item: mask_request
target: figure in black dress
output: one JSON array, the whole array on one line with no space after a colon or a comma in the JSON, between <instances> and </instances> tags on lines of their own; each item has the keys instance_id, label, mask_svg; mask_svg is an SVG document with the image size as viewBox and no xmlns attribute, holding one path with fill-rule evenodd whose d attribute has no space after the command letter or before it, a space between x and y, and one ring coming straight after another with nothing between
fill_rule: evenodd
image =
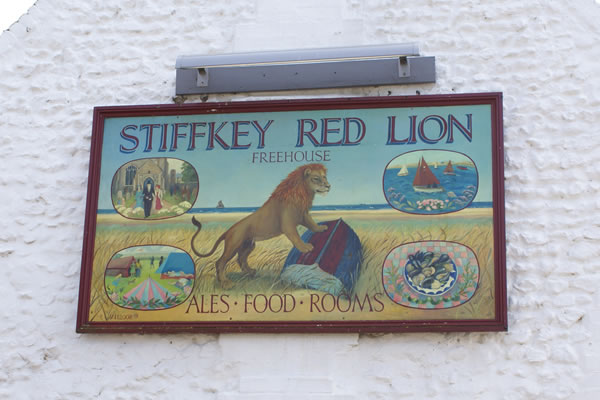
<instances>
[{"instance_id":1,"label":"figure in black dress","mask_svg":"<svg viewBox=\"0 0 600 400\"><path fill-rule=\"evenodd\" d=\"M152 209L153 200L155 195L153 186L149 181L144 188L143 193L143 198L144 212L145 218L149 217Z\"/></svg>"}]
</instances>

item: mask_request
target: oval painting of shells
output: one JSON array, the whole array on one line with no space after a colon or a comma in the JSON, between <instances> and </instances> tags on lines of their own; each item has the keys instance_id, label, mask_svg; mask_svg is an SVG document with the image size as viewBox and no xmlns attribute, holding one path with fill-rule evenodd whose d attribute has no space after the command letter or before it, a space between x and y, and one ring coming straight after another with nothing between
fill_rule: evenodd
<instances>
[{"instance_id":1,"label":"oval painting of shells","mask_svg":"<svg viewBox=\"0 0 600 400\"><path fill-rule=\"evenodd\" d=\"M393 249L386 258L383 265L382 277L384 289L388 297L397 304L411 308L428 309L444 309L458 306L465 303L471 299L477 289L479 281L479 267L477 258L471 249L459 243L443 241L424 241L405 244Z\"/></svg>"},{"instance_id":2,"label":"oval painting of shells","mask_svg":"<svg viewBox=\"0 0 600 400\"><path fill-rule=\"evenodd\" d=\"M199 185L198 175L194 167L185 161L173 158L148 158L131 161L121 166L115 174L112 181L111 192L113 207L118 213L127 218L144 220L149 219L163 219L182 215L191 209L197 197Z\"/></svg>"},{"instance_id":3,"label":"oval painting of shells","mask_svg":"<svg viewBox=\"0 0 600 400\"><path fill-rule=\"evenodd\" d=\"M192 292L195 276L195 266L191 257L181 249L169 246L134 246L122 250L113 255L105 270L105 290L108 297L113 303L121 307L138 310L157 310L171 308L184 302Z\"/></svg>"},{"instance_id":4,"label":"oval painting of shells","mask_svg":"<svg viewBox=\"0 0 600 400\"><path fill-rule=\"evenodd\" d=\"M452 151L436 150L419 150L405 153L391 160L386 167L383 178L383 189L387 202L396 209L405 212L415 214L443 214L461 210L469 206L473 201L477 193L478 185L478 172L473 160L464 154Z\"/></svg>"}]
</instances>

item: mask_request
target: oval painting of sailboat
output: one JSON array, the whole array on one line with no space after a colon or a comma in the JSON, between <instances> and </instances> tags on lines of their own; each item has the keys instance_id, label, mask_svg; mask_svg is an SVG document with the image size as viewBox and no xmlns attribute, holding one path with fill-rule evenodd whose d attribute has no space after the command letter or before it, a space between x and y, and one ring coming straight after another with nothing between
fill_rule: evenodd
<instances>
[{"instance_id":1,"label":"oval painting of sailboat","mask_svg":"<svg viewBox=\"0 0 600 400\"><path fill-rule=\"evenodd\" d=\"M131 161L121 166L114 175L111 187L111 195L114 209L125 218L144 220L149 219L164 219L181 215L190 210L197 197L199 185L198 175L194 167L185 161L173 158L147 158Z\"/></svg>"},{"instance_id":2,"label":"oval painting of sailboat","mask_svg":"<svg viewBox=\"0 0 600 400\"><path fill-rule=\"evenodd\" d=\"M171 308L184 302L192 292L195 276L195 266L191 257L181 249L169 246L134 246L122 250L113 255L105 270L105 290L108 297L113 303L121 307L138 310L157 310Z\"/></svg>"},{"instance_id":3,"label":"oval painting of sailboat","mask_svg":"<svg viewBox=\"0 0 600 400\"><path fill-rule=\"evenodd\" d=\"M420 150L404 153L391 160L385 168L383 179L383 189L387 202L394 208L400 211L415 214L435 215L459 211L471 205L477 193L478 187L478 172L475 164L472 159L463 153L441 150Z\"/></svg>"}]
</instances>

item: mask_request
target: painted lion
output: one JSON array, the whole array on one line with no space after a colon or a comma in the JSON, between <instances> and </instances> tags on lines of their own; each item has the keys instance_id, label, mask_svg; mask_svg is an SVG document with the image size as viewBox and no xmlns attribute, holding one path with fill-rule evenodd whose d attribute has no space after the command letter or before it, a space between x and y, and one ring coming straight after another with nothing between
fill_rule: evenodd
<instances>
[{"instance_id":1,"label":"painted lion","mask_svg":"<svg viewBox=\"0 0 600 400\"><path fill-rule=\"evenodd\" d=\"M199 257L207 257L213 254L221 242L225 242L223 253L216 263L216 278L223 288L230 288L233 284L225 277L225 268L229 260L237 254L239 264L243 272L253 276L256 271L248 266L248 257L255 247L255 242L270 239L284 234L300 252L309 252L313 249L313 245L302 240L297 230L297 225L302 225L314 232L324 232L328 227L316 223L309 214L315 194L326 195L331 189L327 179L325 166L321 164L308 164L299 167L288 175L275 189L267 201L256 211L236 223L218 238L209 252L203 255L194 247L194 242L202 227L201 223L193 217L191 222L198 228L191 240L191 246L194 253Z\"/></svg>"}]
</instances>

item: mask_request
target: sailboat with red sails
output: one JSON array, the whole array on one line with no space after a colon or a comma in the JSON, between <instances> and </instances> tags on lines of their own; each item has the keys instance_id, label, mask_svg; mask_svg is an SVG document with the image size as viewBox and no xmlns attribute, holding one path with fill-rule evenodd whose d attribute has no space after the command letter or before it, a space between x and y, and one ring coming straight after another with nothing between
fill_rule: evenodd
<instances>
[{"instance_id":1,"label":"sailboat with red sails","mask_svg":"<svg viewBox=\"0 0 600 400\"><path fill-rule=\"evenodd\" d=\"M429 193L440 192L444 190L443 186L441 185L439 181L433 173L424 159L424 157L422 157L418 164L417 170L413 182L413 189L417 192L422 192Z\"/></svg>"},{"instance_id":2,"label":"sailboat with red sails","mask_svg":"<svg viewBox=\"0 0 600 400\"><path fill-rule=\"evenodd\" d=\"M449 160L447 165L443 173L446 175L456 175L456 174L452 166L452 164L450 160Z\"/></svg>"}]
</instances>

